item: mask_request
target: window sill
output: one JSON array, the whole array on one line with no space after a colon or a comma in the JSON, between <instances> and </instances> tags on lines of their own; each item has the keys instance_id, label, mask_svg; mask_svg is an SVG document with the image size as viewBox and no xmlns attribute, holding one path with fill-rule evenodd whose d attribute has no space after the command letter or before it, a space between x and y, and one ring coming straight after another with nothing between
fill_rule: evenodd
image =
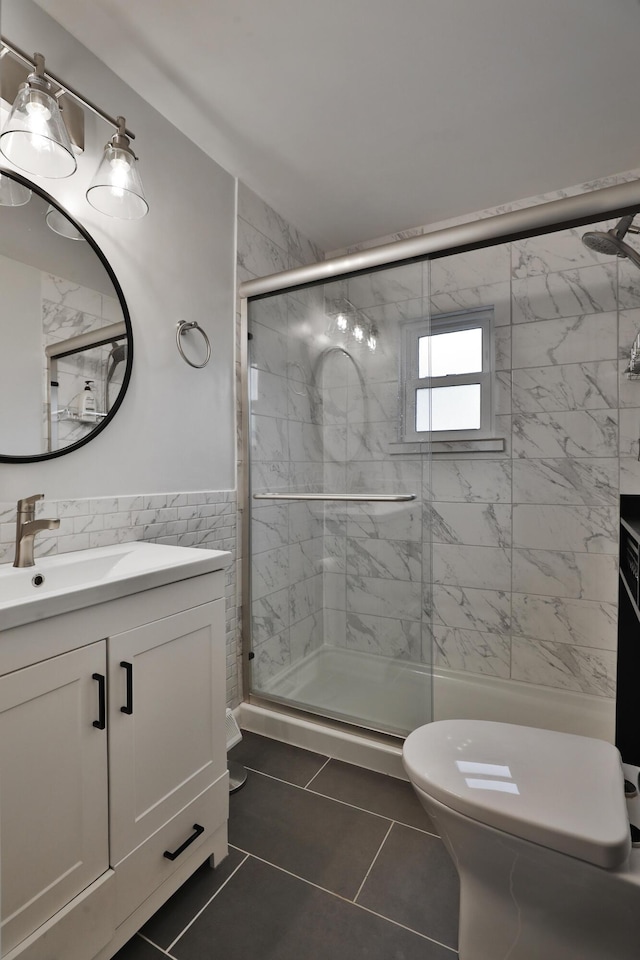
<instances>
[{"instance_id":1,"label":"window sill","mask_svg":"<svg viewBox=\"0 0 640 960\"><path fill-rule=\"evenodd\" d=\"M443 440L429 441L402 441L390 443L389 448L390 455L410 456L431 454L472 453L505 452L505 438L485 438L472 440L455 440L447 441Z\"/></svg>"}]
</instances>

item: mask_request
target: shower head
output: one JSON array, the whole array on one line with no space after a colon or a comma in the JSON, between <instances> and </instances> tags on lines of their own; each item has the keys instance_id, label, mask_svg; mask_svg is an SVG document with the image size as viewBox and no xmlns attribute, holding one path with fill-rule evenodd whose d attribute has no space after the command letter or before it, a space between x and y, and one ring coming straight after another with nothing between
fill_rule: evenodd
<instances>
[{"instance_id":1,"label":"shower head","mask_svg":"<svg viewBox=\"0 0 640 960\"><path fill-rule=\"evenodd\" d=\"M640 253L624 241L624 237L629 230L635 215L628 215L620 220L616 227L608 231L590 231L584 234L582 238L583 243L590 249L602 254L617 256L630 259L636 266L640 267Z\"/></svg>"},{"instance_id":2,"label":"shower head","mask_svg":"<svg viewBox=\"0 0 640 960\"><path fill-rule=\"evenodd\" d=\"M125 341L121 344L114 344L112 349L110 352L108 360L115 365L120 363L126 360L127 352L127 345Z\"/></svg>"}]
</instances>

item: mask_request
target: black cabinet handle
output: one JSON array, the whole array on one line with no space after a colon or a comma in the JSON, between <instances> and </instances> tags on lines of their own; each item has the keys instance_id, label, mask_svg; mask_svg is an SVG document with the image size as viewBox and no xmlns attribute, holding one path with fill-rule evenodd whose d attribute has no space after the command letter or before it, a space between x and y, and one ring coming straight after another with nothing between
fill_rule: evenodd
<instances>
[{"instance_id":1,"label":"black cabinet handle","mask_svg":"<svg viewBox=\"0 0 640 960\"><path fill-rule=\"evenodd\" d=\"M129 715L133 715L133 664L122 660L119 665L126 670L126 696L127 700L126 705L120 708L121 712Z\"/></svg>"},{"instance_id":2,"label":"black cabinet handle","mask_svg":"<svg viewBox=\"0 0 640 960\"><path fill-rule=\"evenodd\" d=\"M98 682L99 712L99 719L93 721L93 726L100 730L104 730L106 726L106 693L105 676L98 673L93 673L91 678Z\"/></svg>"},{"instance_id":3,"label":"black cabinet handle","mask_svg":"<svg viewBox=\"0 0 640 960\"><path fill-rule=\"evenodd\" d=\"M204 832L205 827L195 823L193 826L194 833L176 850L172 852L170 851L164 851L163 856L169 860L173 861L192 843Z\"/></svg>"}]
</instances>

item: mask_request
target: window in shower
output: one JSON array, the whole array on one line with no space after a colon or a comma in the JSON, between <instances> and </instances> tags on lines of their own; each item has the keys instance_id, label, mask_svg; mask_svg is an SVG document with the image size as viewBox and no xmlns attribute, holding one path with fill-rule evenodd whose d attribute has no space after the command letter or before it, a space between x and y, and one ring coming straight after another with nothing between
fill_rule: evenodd
<instances>
[{"instance_id":1,"label":"window in shower","mask_svg":"<svg viewBox=\"0 0 640 960\"><path fill-rule=\"evenodd\" d=\"M433 440L449 441L481 439L492 436L493 358L492 330L493 324L493 309L484 309L471 312L449 314L405 323L402 328L402 358L401 375L403 394L403 439L408 441Z\"/></svg>"}]
</instances>

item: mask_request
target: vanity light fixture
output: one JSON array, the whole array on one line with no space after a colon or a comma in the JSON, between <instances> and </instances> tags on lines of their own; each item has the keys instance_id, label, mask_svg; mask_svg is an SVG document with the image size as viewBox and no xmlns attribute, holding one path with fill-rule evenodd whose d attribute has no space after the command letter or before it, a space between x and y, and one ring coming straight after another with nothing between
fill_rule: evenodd
<instances>
[{"instance_id":1,"label":"vanity light fixture","mask_svg":"<svg viewBox=\"0 0 640 960\"><path fill-rule=\"evenodd\" d=\"M69 129L65 118L63 97L69 109L80 115L80 127L82 127L82 112L76 104L93 112L117 131L107 145L97 171L87 191L87 200L94 208L111 217L132 220L145 216L149 209L144 193L135 155L130 145L135 136L126 126L124 118L119 116L115 119L49 71L45 71L45 61L42 54L36 53L32 58L1 36L0 58L11 57L33 69L20 86L6 125L0 134L0 152L17 167L37 175L52 178L68 177L76 171L77 164L74 152L83 152L83 131L77 136L73 124ZM70 115L69 120L77 121L77 117Z\"/></svg>"},{"instance_id":2,"label":"vanity light fixture","mask_svg":"<svg viewBox=\"0 0 640 960\"><path fill-rule=\"evenodd\" d=\"M34 70L20 87L5 127L0 135L0 152L17 167L34 174L51 178L66 178L75 172L77 165L70 139L55 95L53 86L44 75L45 61L41 54L35 53L34 58Z\"/></svg>"},{"instance_id":3,"label":"vanity light fixture","mask_svg":"<svg viewBox=\"0 0 640 960\"><path fill-rule=\"evenodd\" d=\"M148 208L137 166L137 159L130 146L130 140L126 133L126 125L124 117L117 117L118 131L105 146L103 157L86 194L88 202L97 210L111 217L130 220L140 219L146 215Z\"/></svg>"},{"instance_id":4,"label":"vanity light fixture","mask_svg":"<svg viewBox=\"0 0 640 960\"><path fill-rule=\"evenodd\" d=\"M45 217L46 224L53 232L67 239L86 242L86 239L68 218L60 211L49 204Z\"/></svg>"},{"instance_id":5,"label":"vanity light fixture","mask_svg":"<svg viewBox=\"0 0 640 960\"><path fill-rule=\"evenodd\" d=\"M22 184L5 175L0 174L0 206L18 207L28 203L31 198L31 190Z\"/></svg>"}]
</instances>

